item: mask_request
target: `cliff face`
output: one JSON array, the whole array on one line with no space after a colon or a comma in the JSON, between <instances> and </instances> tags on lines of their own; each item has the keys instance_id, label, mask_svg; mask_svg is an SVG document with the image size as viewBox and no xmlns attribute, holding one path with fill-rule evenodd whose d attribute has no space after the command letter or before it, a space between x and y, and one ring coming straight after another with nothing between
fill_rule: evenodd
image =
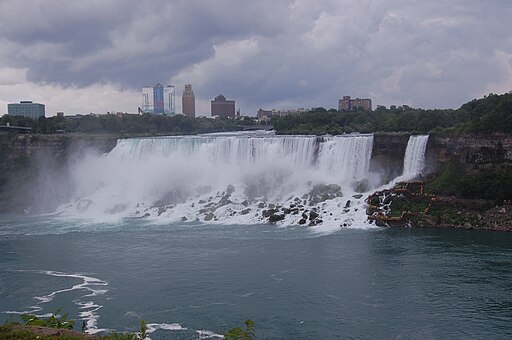
<instances>
[{"instance_id":1,"label":"cliff face","mask_svg":"<svg viewBox=\"0 0 512 340\"><path fill-rule=\"evenodd\" d=\"M372 154L370 165L370 171L381 175L382 180L387 182L402 174L403 168L403 162L406 149L410 134L402 133L380 133L374 135Z\"/></svg>"},{"instance_id":2,"label":"cliff face","mask_svg":"<svg viewBox=\"0 0 512 340\"><path fill-rule=\"evenodd\" d=\"M49 135L0 135L0 212L18 213L23 212L46 212L54 210L57 206L69 198L72 193L69 183L70 173L69 168L74 161L86 152L100 153L109 152L116 144L116 138L112 136Z\"/></svg>"},{"instance_id":3,"label":"cliff face","mask_svg":"<svg viewBox=\"0 0 512 340\"><path fill-rule=\"evenodd\" d=\"M434 135L429 138L429 143L427 149L427 160L434 166L452 161L467 167L483 165L501 165L512 164L512 136L503 134L496 134L488 136L474 135L450 136L440 136Z\"/></svg>"}]
</instances>

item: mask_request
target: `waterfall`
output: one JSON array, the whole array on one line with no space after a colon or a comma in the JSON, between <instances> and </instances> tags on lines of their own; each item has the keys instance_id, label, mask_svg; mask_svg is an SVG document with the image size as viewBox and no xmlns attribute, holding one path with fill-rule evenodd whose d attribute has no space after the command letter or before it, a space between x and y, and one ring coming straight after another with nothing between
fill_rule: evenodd
<instances>
[{"instance_id":1,"label":"waterfall","mask_svg":"<svg viewBox=\"0 0 512 340\"><path fill-rule=\"evenodd\" d=\"M428 141L429 135L411 135L408 142L404 158L404 168L402 176L403 177L410 179L422 174L425 166L425 153Z\"/></svg>"},{"instance_id":2,"label":"waterfall","mask_svg":"<svg viewBox=\"0 0 512 340\"><path fill-rule=\"evenodd\" d=\"M205 221L223 223L261 223L266 221L262 217L263 210L273 206L301 206L292 217L287 216L286 223L295 224L302 218L302 213L311 210L329 209L330 215L323 217L322 225L327 225L329 220L338 227L347 220L353 221L353 217L340 217L352 210L348 206L344 209L339 208L365 199L353 191L368 177L374 135L352 135L318 138L314 136L277 136L273 134L241 133L237 134L216 134L193 136L121 139L110 153L102 156L90 156L75 165L72 171L75 188L75 200L60 208L63 214L79 214L93 217L112 216L139 218L156 218L166 221Z\"/></svg>"}]
</instances>

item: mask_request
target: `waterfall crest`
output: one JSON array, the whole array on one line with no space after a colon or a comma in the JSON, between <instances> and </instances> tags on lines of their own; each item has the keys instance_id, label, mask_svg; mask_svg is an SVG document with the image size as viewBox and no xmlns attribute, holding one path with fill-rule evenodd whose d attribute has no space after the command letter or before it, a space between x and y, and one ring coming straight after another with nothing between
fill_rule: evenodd
<instances>
[{"instance_id":1,"label":"waterfall crest","mask_svg":"<svg viewBox=\"0 0 512 340\"><path fill-rule=\"evenodd\" d=\"M429 135L411 135L408 142L404 158L404 165L403 176L410 178L412 178L422 174L425 166L425 153L428 141Z\"/></svg>"}]
</instances>

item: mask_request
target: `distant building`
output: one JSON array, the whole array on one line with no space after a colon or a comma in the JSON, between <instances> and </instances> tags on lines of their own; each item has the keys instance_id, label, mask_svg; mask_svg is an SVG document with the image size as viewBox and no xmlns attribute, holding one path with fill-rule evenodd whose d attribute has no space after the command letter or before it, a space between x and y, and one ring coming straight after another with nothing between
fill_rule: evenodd
<instances>
[{"instance_id":1,"label":"distant building","mask_svg":"<svg viewBox=\"0 0 512 340\"><path fill-rule=\"evenodd\" d=\"M171 115L175 114L175 90L173 85L168 85L165 87L158 82L154 87L146 86L142 88L142 104L140 110L141 113L161 114L166 114Z\"/></svg>"},{"instance_id":2,"label":"distant building","mask_svg":"<svg viewBox=\"0 0 512 340\"><path fill-rule=\"evenodd\" d=\"M184 115L188 117L195 118L195 99L194 92L193 92L191 84L186 84L183 92L182 99L182 111Z\"/></svg>"},{"instance_id":3,"label":"distant building","mask_svg":"<svg viewBox=\"0 0 512 340\"><path fill-rule=\"evenodd\" d=\"M211 101L211 115L214 116L220 116L235 117L235 101L230 100L226 100L225 96L221 94L219 94L215 99Z\"/></svg>"},{"instance_id":4,"label":"distant building","mask_svg":"<svg viewBox=\"0 0 512 340\"><path fill-rule=\"evenodd\" d=\"M42 116L45 116L45 104L34 103L31 101L22 101L19 103L8 104L8 114L14 116L23 116L28 117L33 119L37 119Z\"/></svg>"},{"instance_id":5,"label":"distant building","mask_svg":"<svg viewBox=\"0 0 512 340\"><path fill-rule=\"evenodd\" d=\"M338 110L341 111L354 111L359 110L372 111L372 104L371 99L363 99L357 98L352 100L350 96L343 96L343 98L339 100L338 106Z\"/></svg>"},{"instance_id":6,"label":"distant building","mask_svg":"<svg viewBox=\"0 0 512 340\"><path fill-rule=\"evenodd\" d=\"M57 112L56 115L58 118L64 118L64 112Z\"/></svg>"}]
</instances>

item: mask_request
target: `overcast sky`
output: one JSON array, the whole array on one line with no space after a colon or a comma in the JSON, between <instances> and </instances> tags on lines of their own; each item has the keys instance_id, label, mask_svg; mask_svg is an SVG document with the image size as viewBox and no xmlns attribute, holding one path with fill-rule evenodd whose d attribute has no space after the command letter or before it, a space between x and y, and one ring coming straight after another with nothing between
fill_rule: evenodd
<instances>
[{"instance_id":1,"label":"overcast sky","mask_svg":"<svg viewBox=\"0 0 512 340\"><path fill-rule=\"evenodd\" d=\"M423 108L457 108L464 102L491 93L503 93L512 90L512 0L256 0L0 0L0 115L7 112L7 103L28 99L46 104L47 116L63 110L65 114L114 111L136 112L141 103L141 85L174 84L177 90L177 111L181 113L181 95L185 83L191 83L196 95L197 114L210 114L209 101L220 93L235 101L242 112L253 116L258 108L283 109L318 107L335 108L342 95L372 99L375 105L405 104Z\"/></svg>"}]
</instances>

